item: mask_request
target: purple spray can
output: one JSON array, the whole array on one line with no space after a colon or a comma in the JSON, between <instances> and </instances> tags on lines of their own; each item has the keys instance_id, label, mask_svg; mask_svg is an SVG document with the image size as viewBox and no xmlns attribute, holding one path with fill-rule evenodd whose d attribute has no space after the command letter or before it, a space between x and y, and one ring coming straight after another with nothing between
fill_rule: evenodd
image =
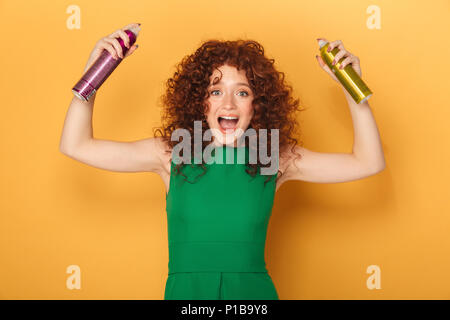
<instances>
[{"instance_id":1,"label":"purple spray can","mask_svg":"<svg viewBox=\"0 0 450 320\"><path fill-rule=\"evenodd\" d=\"M99 57L85 73L72 89L74 95L84 101L88 101L93 94L98 90L103 83L121 62L123 59L119 57L116 61L108 50L104 50ZM123 31L129 36L129 46L131 47L135 42L140 29L138 26L137 28L133 28ZM128 49L121 38L117 38L118 41L122 49L124 57Z\"/></svg>"}]
</instances>

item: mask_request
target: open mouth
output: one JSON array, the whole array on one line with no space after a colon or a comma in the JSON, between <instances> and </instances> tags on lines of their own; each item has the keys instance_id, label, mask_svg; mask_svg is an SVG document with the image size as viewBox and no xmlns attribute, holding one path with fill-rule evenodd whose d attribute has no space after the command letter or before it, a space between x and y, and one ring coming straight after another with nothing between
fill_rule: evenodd
<instances>
[{"instance_id":1,"label":"open mouth","mask_svg":"<svg viewBox=\"0 0 450 320\"><path fill-rule=\"evenodd\" d=\"M236 130L239 119L239 117L234 115L230 116L228 116L222 115L224 116L219 116L217 120L218 120L219 127L222 132L222 133L226 134L227 133L232 133Z\"/></svg>"}]
</instances>

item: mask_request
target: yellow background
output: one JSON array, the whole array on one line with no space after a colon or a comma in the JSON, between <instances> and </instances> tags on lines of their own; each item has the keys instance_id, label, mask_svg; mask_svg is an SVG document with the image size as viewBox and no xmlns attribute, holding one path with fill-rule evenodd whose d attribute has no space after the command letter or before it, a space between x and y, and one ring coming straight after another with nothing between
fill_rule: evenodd
<instances>
[{"instance_id":1,"label":"yellow background","mask_svg":"<svg viewBox=\"0 0 450 320\"><path fill-rule=\"evenodd\" d=\"M352 121L345 97L339 85L318 65L315 56L318 52L317 37L342 41L346 49L360 58L363 78L374 93L369 102L380 130L387 166L383 172L362 180L336 184L318 184L296 181L287 182L277 193L268 232L266 254L267 266L281 299L450 299L450 271L449 122L449 12L449 1L210 1L4 1L0 2L1 49L0 70L1 108L0 299L162 299L167 275L168 251L164 184L157 174L108 172L75 161L59 152L59 142L66 112L73 95L71 89L81 76L89 55L97 40L130 23L143 23L137 43L141 46L116 69L99 90L95 104L93 120L95 138L125 141L146 138L160 122L159 96L163 93L163 82L173 75L175 64L209 38L229 39L248 38L259 41L295 90L295 94L309 110L298 115L306 148L321 152L351 152L353 140ZM81 290L66 289L66 267L77 264L81 269ZM381 268L381 290L368 290L366 268L375 264ZM73 4L81 7L81 29L68 30L66 8ZM381 8L381 29L370 29L365 25L371 14L365 11L371 4Z\"/></svg>"}]
</instances>

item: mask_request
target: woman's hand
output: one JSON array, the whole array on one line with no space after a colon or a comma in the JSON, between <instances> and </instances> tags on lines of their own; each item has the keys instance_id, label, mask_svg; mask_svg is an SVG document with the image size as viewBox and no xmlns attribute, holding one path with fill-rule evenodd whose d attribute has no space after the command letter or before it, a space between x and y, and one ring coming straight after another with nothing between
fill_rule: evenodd
<instances>
[{"instance_id":1,"label":"woman's hand","mask_svg":"<svg viewBox=\"0 0 450 320\"><path fill-rule=\"evenodd\" d=\"M141 24L135 23L126 26L114 32L107 36L100 39L96 44L93 50L90 55L84 71L87 71L92 65L99 57L104 50L108 50L113 57L116 61L119 57L123 59L131 55L139 45L135 44L130 48L129 43L129 37L124 31L133 27L139 26ZM117 37L120 37L123 41L126 47L129 48L125 55L123 55L122 49L118 40L117 41Z\"/></svg>"},{"instance_id":2,"label":"woman's hand","mask_svg":"<svg viewBox=\"0 0 450 320\"><path fill-rule=\"evenodd\" d=\"M351 53L345 49L343 45L341 40L337 40L332 42L329 42L328 53L336 47L339 48L339 52L336 55L333 61L335 65L338 61L340 64L339 68L342 69L347 65L350 64L357 74L361 77L362 75L359 58ZM326 63L325 63L320 55L316 56L316 57L320 66L336 81L340 83L338 79L330 69ZM322 38L318 38L317 41L322 40L328 41L326 39ZM343 60L339 62L340 58L344 58Z\"/></svg>"}]
</instances>

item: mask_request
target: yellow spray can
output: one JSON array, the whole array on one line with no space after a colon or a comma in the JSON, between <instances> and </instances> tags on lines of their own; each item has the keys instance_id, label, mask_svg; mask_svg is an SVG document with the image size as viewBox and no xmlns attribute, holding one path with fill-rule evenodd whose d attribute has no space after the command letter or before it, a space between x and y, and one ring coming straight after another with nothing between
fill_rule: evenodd
<instances>
[{"instance_id":1,"label":"yellow spray can","mask_svg":"<svg viewBox=\"0 0 450 320\"><path fill-rule=\"evenodd\" d=\"M350 64L346 65L343 69L339 69L341 62L346 58L344 57L334 65L332 65L332 61L334 60L335 56L339 51L337 47L332 50L328 53L327 51L329 44L327 41L319 39L320 53L323 60L334 74L339 81L347 91L352 97L357 104L363 103L372 96L372 92L363 81Z\"/></svg>"}]
</instances>

